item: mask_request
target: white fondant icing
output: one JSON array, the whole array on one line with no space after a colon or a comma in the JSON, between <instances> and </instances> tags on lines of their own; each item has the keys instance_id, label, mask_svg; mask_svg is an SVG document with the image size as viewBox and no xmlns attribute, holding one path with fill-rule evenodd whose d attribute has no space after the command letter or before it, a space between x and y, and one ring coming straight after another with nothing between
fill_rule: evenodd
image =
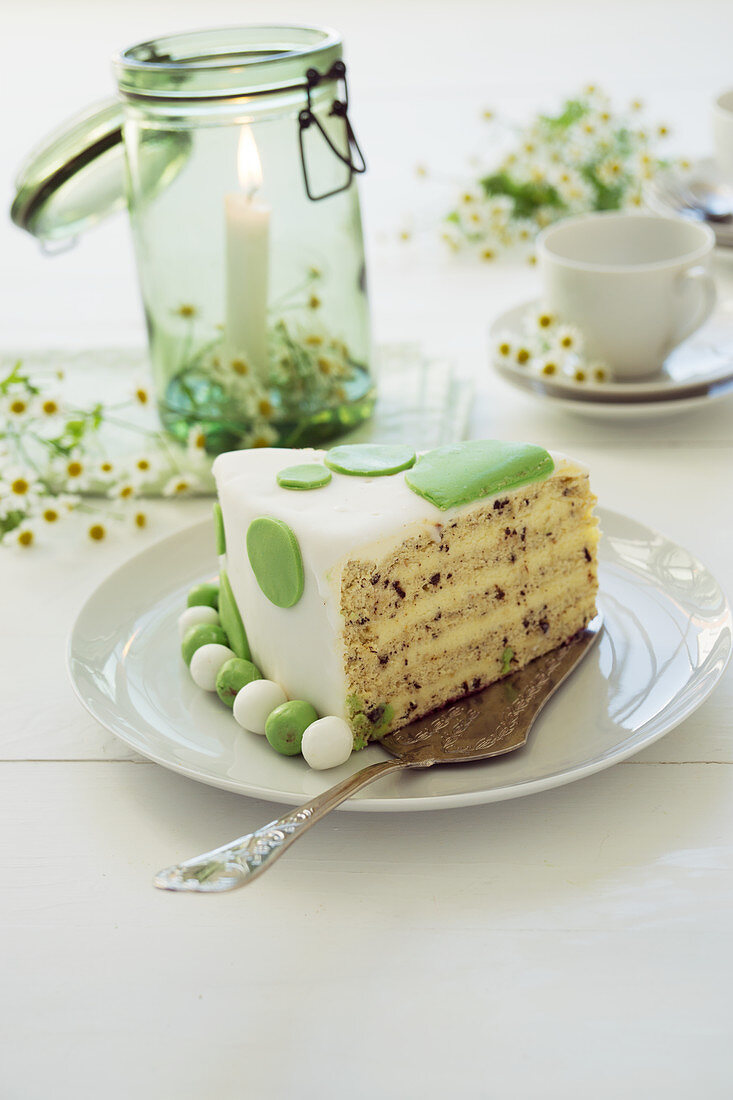
<instances>
[{"instance_id":1,"label":"white fondant icing","mask_svg":"<svg viewBox=\"0 0 733 1100\"><path fill-rule=\"evenodd\" d=\"M287 465L323 461L323 450L261 449L224 453L213 465L223 516L227 545L226 568L244 622L253 660L262 673L282 685L289 697L309 700L320 714L346 717L341 614L339 608L341 571L347 559L372 559L381 557L408 538L424 533L437 537L437 527L499 497L521 495L522 487L443 511L412 491L406 484L404 472L382 477L349 476L333 471L330 484L310 491L291 491L276 484L276 474ZM301 550L305 579L303 595L295 606L285 609L274 606L261 592L248 561L245 538L250 523L259 516L271 516L285 522L293 530ZM584 467L554 452L555 469L549 478L584 472Z\"/></svg>"},{"instance_id":2,"label":"white fondant icing","mask_svg":"<svg viewBox=\"0 0 733 1100\"><path fill-rule=\"evenodd\" d=\"M198 605L187 608L179 617L178 622L179 635L182 640L188 630L197 625L220 625L220 620L218 612L215 608L205 605Z\"/></svg>"},{"instance_id":3,"label":"white fondant icing","mask_svg":"<svg viewBox=\"0 0 733 1100\"><path fill-rule=\"evenodd\" d=\"M196 685L206 691L215 691L217 674L224 663L235 656L234 652L228 647L218 643L209 643L199 647L194 653L190 665L191 677Z\"/></svg>"},{"instance_id":4,"label":"white fondant icing","mask_svg":"<svg viewBox=\"0 0 733 1100\"><path fill-rule=\"evenodd\" d=\"M242 687L235 698L233 708L233 716L241 727L264 737L266 721L271 712L277 707L287 701L287 695L280 685L270 680L261 679L250 682Z\"/></svg>"},{"instance_id":5,"label":"white fondant icing","mask_svg":"<svg viewBox=\"0 0 733 1100\"><path fill-rule=\"evenodd\" d=\"M324 770L341 765L349 759L353 746L353 736L351 728L345 719L331 715L317 720L307 727L303 735L301 750L304 758L310 767L316 770Z\"/></svg>"}]
</instances>

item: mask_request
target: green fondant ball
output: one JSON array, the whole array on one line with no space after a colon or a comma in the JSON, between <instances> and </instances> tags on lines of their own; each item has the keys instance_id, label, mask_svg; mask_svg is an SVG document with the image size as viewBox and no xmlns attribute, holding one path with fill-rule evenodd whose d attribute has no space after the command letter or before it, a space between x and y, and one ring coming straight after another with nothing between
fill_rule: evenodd
<instances>
[{"instance_id":1,"label":"green fondant ball","mask_svg":"<svg viewBox=\"0 0 733 1100\"><path fill-rule=\"evenodd\" d=\"M255 680L261 679L261 673L251 661L233 657L222 665L216 677L216 691L222 702L229 707L233 708L235 698L241 688Z\"/></svg>"},{"instance_id":2,"label":"green fondant ball","mask_svg":"<svg viewBox=\"0 0 733 1100\"><path fill-rule=\"evenodd\" d=\"M265 736L272 747L278 752L284 755L292 756L300 753L303 735L308 726L317 720L318 716L312 705L302 700L292 700L282 704L274 709L267 718L265 726Z\"/></svg>"},{"instance_id":3,"label":"green fondant ball","mask_svg":"<svg viewBox=\"0 0 733 1100\"><path fill-rule=\"evenodd\" d=\"M193 655L201 646L208 644L215 644L228 645L228 639L224 630L219 626L208 624L200 624L190 628L184 636L181 647L182 656L186 664L190 666Z\"/></svg>"},{"instance_id":4,"label":"green fondant ball","mask_svg":"<svg viewBox=\"0 0 733 1100\"><path fill-rule=\"evenodd\" d=\"M202 583L194 587L189 591L187 599L187 606L210 606L218 610L219 592L219 586L211 583Z\"/></svg>"}]
</instances>

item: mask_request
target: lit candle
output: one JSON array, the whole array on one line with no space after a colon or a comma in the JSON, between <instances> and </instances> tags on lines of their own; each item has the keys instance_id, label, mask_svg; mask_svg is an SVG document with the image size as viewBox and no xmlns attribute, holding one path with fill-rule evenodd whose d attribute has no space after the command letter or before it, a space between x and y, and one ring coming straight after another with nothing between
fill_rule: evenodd
<instances>
[{"instance_id":1,"label":"lit candle","mask_svg":"<svg viewBox=\"0 0 733 1100\"><path fill-rule=\"evenodd\" d=\"M267 315L270 207L255 200L255 194L262 184L262 170L256 143L250 127L245 124L241 130L238 147L238 174L241 191L225 194L226 236L226 337L229 348L234 355L241 355L263 382L268 378Z\"/></svg>"}]
</instances>

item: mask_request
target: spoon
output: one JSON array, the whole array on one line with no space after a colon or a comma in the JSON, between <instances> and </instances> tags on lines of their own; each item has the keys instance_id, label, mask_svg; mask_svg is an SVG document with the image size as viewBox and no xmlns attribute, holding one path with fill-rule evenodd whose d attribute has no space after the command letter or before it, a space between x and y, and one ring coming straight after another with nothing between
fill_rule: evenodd
<instances>
[{"instance_id":1,"label":"spoon","mask_svg":"<svg viewBox=\"0 0 733 1100\"><path fill-rule=\"evenodd\" d=\"M159 889L204 893L225 892L247 884L272 865L295 840L352 794L383 776L401 769L483 760L522 748L540 711L592 647L603 627L600 612L586 627L566 643L541 656L511 676L396 730L382 739L381 744L394 758L371 764L306 803L258 829L220 847L158 872L153 881Z\"/></svg>"},{"instance_id":2,"label":"spoon","mask_svg":"<svg viewBox=\"0 0 733 1100\"><path fill-rule=\"evenodd\" d=\"M718 244L733 245L733 187L718 180L698 177L684 178L667 173L662 179L653 181L647 192L647 196L655 207L661 207L664 213L672 212L689 219L708 223L713 230Z\"/></svg>"}]
</instances>

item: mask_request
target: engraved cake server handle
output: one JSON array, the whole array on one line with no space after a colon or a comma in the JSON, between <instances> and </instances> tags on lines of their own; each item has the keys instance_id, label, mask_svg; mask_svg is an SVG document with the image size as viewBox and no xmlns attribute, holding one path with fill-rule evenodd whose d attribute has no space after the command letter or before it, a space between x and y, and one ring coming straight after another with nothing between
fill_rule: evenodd
<instances>
[{"instance_id":1,"label":"engraved cake server handle","mask_svg":"<svg viewBox=\"0 0 733 1100\"><path fill-rule=\"evenodd\" d=\"M154 885L161 889L198 892L222 892L238 888L256 877L280 857L291 844L334 808L365 786L386 774L407 767L425 767L435 762L431 759L421 761L403 758L383 761L367 766L303 805L286 813L256 830L218 848L161 871L154 877Z\"/></svg>"},{"instance_id":2,"label":"engraved cake server handle","mask_svg":"<svg viewBox=\"0 0 733 1100\"><path fill-rule=\"evenodd\" d=\"M153 881L157 888L175 891L210 893L230 891L254 880L315 823L357 791L385 775L404 768L423 768L438 764L474 761L508 753L523 746L540 711L591 648L602 630L602 616L598 613L588 626L567 643L534 660L518 672L386 736L380 744L395 758L369 765L309 801L268 824L225 845L158 872Z\"/></svg>"}]
</instances>

